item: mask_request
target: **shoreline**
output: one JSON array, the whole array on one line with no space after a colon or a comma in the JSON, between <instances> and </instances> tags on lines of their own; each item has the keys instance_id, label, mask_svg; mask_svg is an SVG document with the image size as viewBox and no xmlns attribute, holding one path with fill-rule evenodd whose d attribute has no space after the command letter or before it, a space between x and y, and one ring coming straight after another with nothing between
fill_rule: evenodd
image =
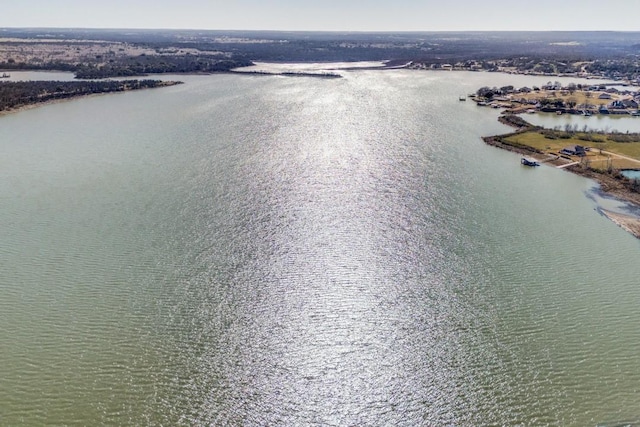
<instances>
[{"instance_id":1,"label":"shoreline","mask_svg":"<svg viewBox=\"0 0 640 427\"><path fill-rule=\"evenodd\" d=\"M33 103L22 105L18 107L13 108L0 111L0 118L9 115L14 114L49 105L55 105L53 104L63 103L83 98L89 98L112 94L119 93L117 92L109 92L105 93L85 94L80 94L76 96L69 97L60 99L54 99Z\"/></svg>"},{"instance_id":2,"label":"shoreline","mask_svg":"<svg viewBox=\"0 0 640 427\"><path fill-rule=\"evenodd\" d=\"M488 145L525 156L532 158L541 163L548 163L555 167L566 165L563 169L580 176L597 182L599 186L599 190L604 194L631 205L636 209L640 209L640 194L629 190L617 179L607 174L587 169L575 164L568 164L565 160L558 157L541 152L532 147L512 145L502 141L502 138L534 128L534 126L528 127L524 127L518 126L506 120L501 116L499 120L502 123L518 129L514 132L500 135L482 137L483 141ZM602 214L638 239L640 239L640 217L634 215L630 215L613 212L602 208L597 208Z\"/></svg>"},{"instance_id":3,"label":"shoreline","mask_svg":"<svg viewBox=\"0 0 640 427\"><path fill-rule=\"evenodd\" d=\"M82 98L86 98L128 92L161 88L178 85L184 83L179 81L163 81L155 86L151 87L125 88L121 90L116 90L94 93L79 93L54 99L50 99L28 103L4 110L0 110L0 117L34 109L43 106L66 102L76 100Z\"/></svg>"},{"instance_id":4,"label":"shoreline","mask_svg":"<svg viewBox=\"0 0 640 427\"><path fill-rule=\"evenodd\" d=\"M636 237L640 239L640 219L634 216L617 213L613 212L603 209L598 209L601 213L614 223L623 229Z\"/></svg>"},{"instance_id":5,"label":"shoreline","mask_svg":"<svg viewBox=\"0 0 640 427\"><path fill-rule=\"evenodd\" d=\"M255 70L251 70L243 71L239 69L230 70L226 73L232 74L249 75L272 76L299 77L308 77L330 79L342 78L342 76L336 73L304 72L294 72L290 71L274 72Z\"/></svg>"},{"instance_id":6,"label":"shoreline","mask_svg":"<svg viewBox=\"0 0 640 427\"><path fill-rule=\"evenodd\" d=\"M592 80L604 80L609 82L605 85L612 86L626 86L636 88L640 88L640 83L634 80L624 79L618 79L614 77L603 75L585 73L581 74L571 73L555 73L535 72L529 71L497 69L495 70L470 68L466 67L438 68L422 67L414 61L411 61L402 68L421 71L456 72L492 73L532 77L565 78Z\"/></svg>"}]
</instances>

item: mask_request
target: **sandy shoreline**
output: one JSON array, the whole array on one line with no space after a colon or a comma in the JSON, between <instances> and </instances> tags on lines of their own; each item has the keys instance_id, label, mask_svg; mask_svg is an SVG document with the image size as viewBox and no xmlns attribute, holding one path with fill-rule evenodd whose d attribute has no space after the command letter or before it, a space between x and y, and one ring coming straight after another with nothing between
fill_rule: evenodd
<instances>
[{"instance_id":1,"label":"sandy shoreline","mask_svg":"<svg viewBox=\"0 0 640 427\"><path fill-rule=\"evenodd\" d=\"M634 216L617 213L612 212L604 209L599 209L603 214L612 221L619 226L636 237L640 239L640 219Z\"/></svg>"},{"instance_id":2,"label":"sandy shoreline","mask_svg":"<svg viewBox=\"0 0 640 427\"><path fill-rule=\"evenodd\" d=\"M85 98L104 95L106 95L109 93L101 93L97 94L85 94L67 98L61 99L50 100L31 104L23 105L19 107L0 111L0 117L7 115L13 114L48 105L66 102L75 100L81 98Z\"/></svg>"}]
</instances>

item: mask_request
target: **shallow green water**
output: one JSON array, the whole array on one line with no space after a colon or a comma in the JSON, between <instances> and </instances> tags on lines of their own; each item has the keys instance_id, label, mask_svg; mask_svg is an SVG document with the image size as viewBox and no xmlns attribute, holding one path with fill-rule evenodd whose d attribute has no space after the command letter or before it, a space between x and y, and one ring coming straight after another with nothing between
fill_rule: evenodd
<instances>
[{"instance_id":1,"label":"shallow green water","mask_svg":"<svg viewBox=\"0 0 640 427\"><path fill-rule=\"evenodd\" d=\"M518 156L485 146L479 136L508 131L496 121L497 112L457 98L482 86L539 85L535 79L497 74L358 71L333 80L232 75L183 77L184 86L82 99L0 117L0 425L138 425L586 425L640 419L640 311L640 247L638 241L597 213L592 183L558 169L521 167Z\"/></svg>"}]
</instances>

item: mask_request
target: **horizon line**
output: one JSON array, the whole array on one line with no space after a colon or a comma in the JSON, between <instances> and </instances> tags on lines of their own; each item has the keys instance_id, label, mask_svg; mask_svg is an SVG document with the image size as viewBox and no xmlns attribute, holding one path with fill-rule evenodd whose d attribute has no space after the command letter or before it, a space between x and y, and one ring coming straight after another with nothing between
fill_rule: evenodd
<instances>
[{"instance_id":1,"label":"horizon line","mask_svg":"<svg viewBox=\"0 0 640 427\"><path fill-rule=\"evenodd\" d=\"M223 29L201 28L179 28L157 27L85 27L63 26L0 26L0 31L13 30L88 30L105 31L109 30L122 31L199 31L226 32L253 32L276 33L357 33L361 34L420 33L426 34L431 33L591 33L595 32L600 33L640 33L640 30L607 30L599 29L559 30L555 29L543 30L512 30L508 29L494 30L470 29L408 30L325 30L314 29L312 30L286 29Z\"/></svg>"}]
</instances>

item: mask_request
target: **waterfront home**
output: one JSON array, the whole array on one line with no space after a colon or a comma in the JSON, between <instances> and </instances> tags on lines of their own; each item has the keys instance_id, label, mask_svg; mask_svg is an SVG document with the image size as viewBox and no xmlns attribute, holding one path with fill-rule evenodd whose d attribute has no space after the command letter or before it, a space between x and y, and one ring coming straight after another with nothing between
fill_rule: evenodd
<instances>
[{"instance_id":1,"label":"waterfront home","mask_svg":"<svg viewBox=\"0 0 640 427\"><path fill-rule=\"evenodd\" d=\"M603 99L601 100L608 99L612 99L611 95L609 93L603 92L598 97L598 99Z\"/></svg>"},{"instance_id":2,"label":"waterfront home","mask_svg":"<svg viewBox=\"0 0 640 427\"><path fill-rule=\"evenodd\" d=\"M626 113L627 108L628 109L638 109L639 104L635 101L631 99L627 99L623 100L616 100L609 104L609 108L611 109L618 110L622 110L621 113Z\"/></svg>"},{"instance_id":3,"label":"waterfront home","mask_svg":"<svg viewBox=\"0 0 640 427\"><path fill-rule=\"evenodd\" d=\"M582 157L586 155L586 151L584 146L579 145L573 145L565 147L559 152L563 154L564 154L572 156L580 156Z\"/></svg>"}]
</instances>

